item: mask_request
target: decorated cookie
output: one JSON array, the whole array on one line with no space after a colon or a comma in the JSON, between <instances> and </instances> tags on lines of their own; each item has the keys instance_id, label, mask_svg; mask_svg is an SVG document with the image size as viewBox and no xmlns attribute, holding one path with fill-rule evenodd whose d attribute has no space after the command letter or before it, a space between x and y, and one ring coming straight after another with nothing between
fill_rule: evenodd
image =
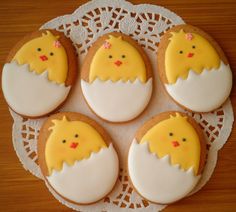
<instances>
[{"instance_id":1,"label":"decorated cookie","mask_svg":"<svg viewBox=\"0 0 236 212\"><path fill-rule=\"evenodd\" d=\"M113 188L117 180L119 168L118 156L111 142L111 139L107 133L95 122L87 117L77 113L59 113L49 117L49 118L43 125L40 131L38 146L39 164L47 184L58 194L67 201L78 204L88 204L96 202L106 196Z\"/></svg>"},{"instance_id":2,"label":"decorated cookie","mask_svg":"<svg viewBox=\"0 0 236 212\"><path fill-rule=\"evenodd\" d=\"M81 84L83 95L90 108L100 117L105 120L112 122L123 122L131 120L138 116L146 107L151 97L152 91L152 72L150 63L144 51L136 42L126 35L119 33L110 33L103 36L96 41L90 49L85 59L81 73Z\"/></svg>"},{"instance_id":3,"label":"decorated cookie","mask_svg":"<svg viewBox=\"0 0 236 212\"><path fill-rule=\"evenodd\" d=\"M161 81L162 81L167 92L177 103L186 109L196 112L208 112L216 109L222 105L226 100L229 97L232 86L232 73L226 57L217 43L207 34L198 28L188 25L180 25L171 29L162 37L158 51L158 65Z\"/></svg>"},{"instance_id":4,"label":"decorated cookie","mask_svg":"<svg viewBox=\"0 0 236 212\"><path fill-rule=\"evenodd\" d=\"M16 45L10 53L4 66L3 65L2 78L2 89L6 100L11 109L23 116L33 118L43 116L57 109L66 99L75 80L77 73L77 62L76 53L69 39L65 37L63 33L58 32L54 30L41 30L27 36Z\"/></svg>"},{"instance_id":5,"label":"decorated cookie","mask_svg":"<svg viewBox=\"0 0 236 212\"><path fill-rule=\"evenodd\" d=\"M197 123L191 118L184 114L177 112L167 112L158 115L147 122L144 125L137 133L129 149L128 162L128 170L131 181L134 187L139 194L151 202L163 204L168 204L180 200L191 192L198 182L201 176L205 163L206 146L202 132Z\"/></svg>"}]
</instances>

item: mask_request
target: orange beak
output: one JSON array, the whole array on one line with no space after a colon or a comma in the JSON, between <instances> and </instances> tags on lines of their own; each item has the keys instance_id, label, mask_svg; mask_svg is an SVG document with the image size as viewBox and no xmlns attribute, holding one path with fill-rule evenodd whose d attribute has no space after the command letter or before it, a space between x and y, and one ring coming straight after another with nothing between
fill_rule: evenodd
<instances>
[{"instance_id":1,"label":"orange beak","mask_svg":"<svg viewBox=\"0 0 236 212\"><path fill-rule=\"evenodd\" d=\"M122 62L119 60L118 60L114 62L115 65L119 67L121 64L122 66Z\"/></svg>"},{"instance_id":2,"label":"orange beak","mask_svg":"<svg viewBox=\"0 0 236 212\"><path fill-rule=\"evenodd\" d=\"M70 148L76 149L78 145L78 142L72 142L70 146Z\"/></svg>"},{"instance_id":3,"label":"orange beak","mask_svg":"<svg viewBox=\"0 0 236 212\"><path fill-rule=\"evenodd\" d=\"M188 53L187 57L191 58L192 57L194 56L194 53Z\"/></svg>"},{"instance_id":4,"label":"orange beak","mask_svg":"<svg viewBox=\"0 0 236 212\"><path fill-rule=\"evenodd\" d=\"M177 141L172 141L172 145L175 147L181 146L180 145L178 141Z\"/></svg>"},{"instance_id":5,"label":"orange beak","mask_svg":"<svg viewBox=\"0 0 236 212\"><path fill-rule=\"evenodd\" d=\"M42 55L38 57L43 61L49 60L47 59L49 58L45 55Z\"/></svg>"}]
</instances>

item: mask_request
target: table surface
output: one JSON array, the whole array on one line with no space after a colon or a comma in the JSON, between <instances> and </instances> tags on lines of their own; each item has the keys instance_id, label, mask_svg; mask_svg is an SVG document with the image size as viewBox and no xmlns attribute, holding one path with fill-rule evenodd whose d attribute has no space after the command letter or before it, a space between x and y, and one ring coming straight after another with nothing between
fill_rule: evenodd
<instances>
[{"instance_id":1,"label":"table surface","mask_svg":"<svg viewBox=\"0 0 236 212\"><path fill-rule=\"evenodd\" d=\"M12 119L9 113L8 108L0 91L0 118L1 116L0 128L0 211L44 211L48 210L65 211L71 211L59 203L48 191L43 182L24 170L17 157L13 148L11 139ZM157 4L166 7L181 16L186 22L200 27L213 35L224 50L230 62L234 76L236 72L236 0L189 0L163 1L140 0L138 1L130 1L136 4L145 3ZM88 1L66 1L62 0L54 1L43 0L45 1L5 0L0 2L0 62L1 70L5 59L9 51L16 42L23 36L29 32L36 30L44 23L58 16L71 13L82 4ZM230 137L222 150L219 151L217 166L211 179L203 189L196 194L166 208L165 211L199 211L200 206L202 211L236 211L236 131L234 127ZM236 90L234 86L231 96L233 106L236 107Z\"/></svg>"}]
</instances>

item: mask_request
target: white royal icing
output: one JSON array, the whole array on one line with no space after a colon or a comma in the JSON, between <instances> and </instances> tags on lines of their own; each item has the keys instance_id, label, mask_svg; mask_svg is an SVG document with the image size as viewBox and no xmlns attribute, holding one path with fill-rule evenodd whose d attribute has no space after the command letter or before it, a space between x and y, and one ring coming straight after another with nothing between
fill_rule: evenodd
<instances>
[{"instance_id":1,"label":"white royal icing","mask_svg":"<svg viewBox=\"0 0 236 212\"><path fill-rule=\"evenodd\" d=\"M186 196L195 187L199 180L201 176L195 176L193 172L193 167L186 171L180 169L179 165L171 165L169 155L159 159L157 156L149 151L148 143L138 144L136 140L134 140L130 148L128 158L128 169L129 173L132 183L140 195L149 200L156 203L166 204L174 202Z\"/></svg>"},{"instance_id":2,"label":"white royal icing","mask_svg":"<svg viewBox=\"0 0 236 212\"><path fill-rule=\"evenodd\" d=\"M16 112L23 115L33 117L41 116L46 114L52 111L58 107L66 98L70 90L70 86L67 87L63 84L57 84L48 80L47 71L44 72L40 75L30 71L28 64L18 65L16 61L14 61L4 65L2 75L2 89L6 100L9 106Z\"/></svg>"},{"instance_id":3,"label":"white royal icing","mask_svg":"<svg viewBox=\"0 0 236 212\"><path fill-rule=\"evenodd\" d=\"M231 70L229 65L225 65L222 61L220 66L218 69L206 70L205 68L201 74L196 74L194 71L190 70L189 74L187 79L178 78L175 84L165 84L166 89L172 98L177 102L187 108L193 111L198 112L208 112L218 108L224 103L230 94L232 86L232 75Z\"/></svg>"},{"instance_id":4,"label":"white royal icing","mask_svg":"<svg viewBox=\"0 0 236 212\"><path fill-rule=\"evenodd\" d=\"M104 82L97 78L91 84L81 79L81 85L83 94L87 102L91 108L97 115L106 120L113 122L122 122L131 120L140 114L145 108L149 102L152 92L152 77L145 83L140 82L137 78L134 82L122 82L124 81L113 82L110 80Z\"/></svg>"},{"instance_id":5,"label":"white royal icing","mask_svg":"<svg viewBox=\"0 0 236 212\"><path fill-rule=\"evenodd\" d=\"M95 202L99 200L108 194L112 189L116 182L118 175L119 167L118 156L111 143L109 148L103 148L97 153L92 153L89 158L80 161L76 161L74 165L70 166L64 163L61 171L53 171L51 175L47 179L53 189L63 197L80 204L86 204Z\"/></svg>"}]
</instances>

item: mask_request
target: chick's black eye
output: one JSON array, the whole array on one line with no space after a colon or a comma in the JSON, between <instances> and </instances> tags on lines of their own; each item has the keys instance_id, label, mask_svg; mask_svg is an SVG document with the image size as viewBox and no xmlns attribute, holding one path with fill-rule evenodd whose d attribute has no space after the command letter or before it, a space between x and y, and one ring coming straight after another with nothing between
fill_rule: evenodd
<instances>
[{"instance_id":1,"label":"chick's black eye","mask_svg":"<svg viewBox=\"0 0 236 212\"><path fill-rule=\"evenodd\" d=\"M123 55L122 54L122 58L125 58L127 56Z\"/></svg>"},{"instance_id":2,"label":"chick's black eye","mask_svg":"<svg viewBox=\"0 0 236 212\"><path fill-rule=\"evenodd\" d=\"M183 53L182 49L181 51L179 51L180 54L184 54Z\"/></svg>"},{"instance_id":3,"label":"chick's black eye","mask_svg":"<svg viewBox=\"0 0 236 212\"><path fill-rule=\"evenodd\" d=\"M55 54L52 52L50 52L50 56L53 56Z\"/></svg>"},{"instance_id":4,"label":"chick's black eye","mask_svg":"<svg viewBox=\"0 0 236 212\"><path fill-rule=\"evenodd\" d=\"M182 141L185 142L186 140L186 138L182 138Z\"/></svg>"},{"instance_id":5,"label":"chick's black eye","mask_svg":"<svg viewBox=\"0 0 236 212\"><path fill-rule=\"evenodd\" d=\"M109 55L109 58L112 58L112 55Z\"/></svg>"},{"instance_id":6,"label":"chick's black eye","mask_svg":"<svg viewBox=\"0 0 236 212\"><path fill-rule=\"evenodd\" d=\"M78 134L75 134L76 139L78 136Z\"/></svg>"},{"instance_id":7,"label":"chick's black eye","mask_svg":"<svg viewBox=\"0 0 236 212\"><path fill-rule=\"evenodd\" d=\"M37 51L41 51L41 48L37 48Z\"/></svg>"},{"instance_id":8,"label":"chick's black eye","mask_svg":"<svg viewBox=\"0 0 236 212\"><path fill-rule=\"evenodd\" d=\"M66 142L65 138L63 141L62 139L62 143L66 143Z\"/></svg>"},{"instance_id":9,"label":"chick's black eye","mask_svg":"<svg viewBox=\"0 0 236 212\"><path fill-rule=\"evenodd\" d=\"M193 45L192 48L195 49L196 47L197 46Z\"/></svg>"},{"instance_id":10,"label":"chick's black eye","mask_svg":"<svg viewBox=\"0 0 236 212\"><path fill-rule=\"evenodd\" d=\"M171 132L170 131L169 136L173 136L173 133Z\"/></svg>"}]
</instances>

